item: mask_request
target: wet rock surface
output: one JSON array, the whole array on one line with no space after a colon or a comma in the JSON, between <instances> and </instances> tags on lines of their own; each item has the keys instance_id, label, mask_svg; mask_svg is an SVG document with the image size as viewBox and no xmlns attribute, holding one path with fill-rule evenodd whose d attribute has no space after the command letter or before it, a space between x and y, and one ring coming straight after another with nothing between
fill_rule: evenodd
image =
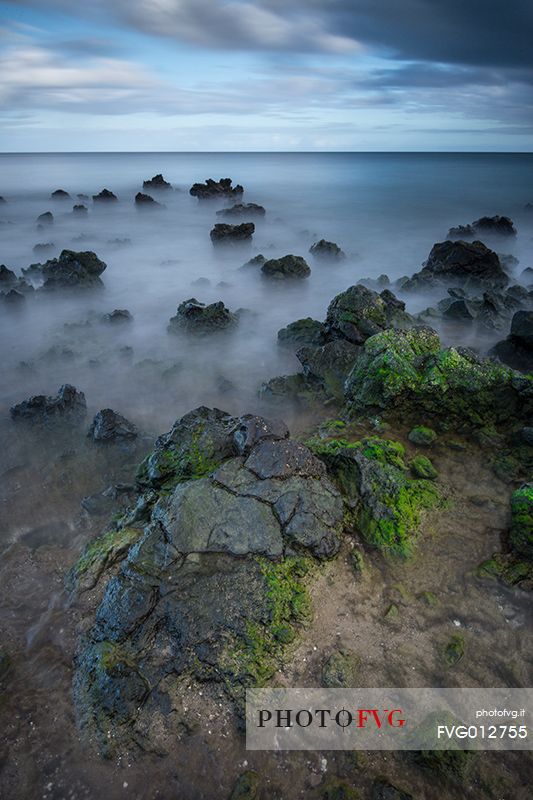
<instances>
[{"instance_id":1,"label":"wet rock surface","mask_svg":"<svg viewBox=\"0 0 533 800\"><path fill-rule=\"evenodd\" d=\"M61 386L56 396L37 395L11 407L10 412L13 419L44 423L57 420L78 422L85 417L87 408L84 394L69 384Z\"/></svg>"},{"instance_id":2,"label":"wet rock surface","mask_svg":"<svg viewBox=\"0 0 533 800\"><path fill-rule=\"evenodd\" d=\"M336 261L334 260L342 260L346 258L345 254L342 250L336 243L321 239L313 244L308 251L317 259Z\"/></svg>"},{"instance_id":3,"label":"wet rock surface","mask_svg":"<svg viewBox=\"0 0 533 800\"><path fill-rule=\"evenodd\" d=\"M303 257L290 254L280 258L266 260L261 267L261 271L264 276L270 279L277 280L296 279L300 279L308 277L311 271L309 266Z\"/></svg>"},{"instance_id":4,"label":"wet rock surface","mask_svg":"<svg viewBox=\"0 0 533 800\"><path fill-rule=\"evenodd\" d=\"M116 534L122 554L124 538L131 543L117 574L109 579L91 631L79 651L74 686L78 716L85 730L96 735L103 752L149 740L150 720L173 704L172 692L165 691L165 675L186 673L223 684L231 697L238 698L243 687L274 670L278 652L300 616L292 603L305 592L299 581L308 569L302 557L323 559L333 556L339 548L345 509L339 492L327 478L324 464L305 446L288 438L284 424L250 416L236 418L215 409L199 408L177 421L170 432L160 439L141 469L140 484L149 488L144 497L145 525L130 517L114 535L111 531L103 545L103 557L108 563L110 542ZM77 586L84 585L84 556L74 573ZM94 573L98 547L95 543L85 557Z\"/></svg>"},{"instance_id":5,"label":"wet rock surface","mask_svg":"<svg viewBox=\"0 0 533 800\"><path fill-rule=\"evenodd\" d=\"M444 283L448 286L480 286L505 287L509 282L509 278L502 266L497 254L480 241L469 242L460 240L456 241L448 240L434 245L422 270L414 274L408 282L401 284L404 290L424 289L435 285Z\"/></svg>"},{"instance_id":6,"label":"wet rock surface","mask_svg":"<svg viewBox=\"0 0 533 800\"><path fill-rule=\"evenodd\" d=\"M175 333L182 331L199 335L204 335L232 329L238 324L238 318L236 314L227 309L222 300L208 305L199 302L194 297L178 305L177 314L170 319L168 330Z\"/></svg>"},{"instance_id":7,"label":"wet rock surface","mask_svg":"<svg viewBox=\"0 0 533 800\"><path fill-rule=\"evenodd\" d=\"M380 295L362 285L357 285L351 287L334 298L329 305L325 322L326 330L329 337L346 339L355 344L361 344L370 336L389 327L409 327L413 322L412 317L405 312L405 304L399 300L388 290L384 290Z\"/></svg>"},{"instance_id":8,"label":"wet rock surface","mask_svg":"<svg viewBox=\"0 0 533 800\"><path fill-rule=\"evenodd\" d=\"M232 178L222 178L218 181L209 178L203 183L195 183L190 189L190 194L200 200L227 199L239 199L242 195L244 191L243 187L239 185L232 186Z\"/></svg>"},{"instance_id":9,"label":"wet rock surface","mask_svg":"<svg viewBox=\"0 0 533 800\"><path fill-rule=\"evenodd\" d=\"M118 201L117 196L111 191L105 188L97 194L93 195L92 199L94 203L103 203L114 202Z\"/></svg>"},{"instance_id":10,"label":"wet rock surface","mask_svg":"<svg viewBox=\"0 0 533 800\"><path fill-rule=\"evenodd\" d=\"M264 206L254 203L244 203L246 204L239 203L227 208L217 211L217 216L228 218L255 217L264 217L266 213Z\"/></svg>"},{"instance_id":11,"label":"wet rock surface","mask_svg":"<svg viewBox=\"0 0 533 800\"><path fill-rule=\"evenodd\" d=\"M172 185L164 179L163 175L159 173L155 175L150 179L143 181L143 188L151 190L167 190L172 189Z\"/></svg>"},{"instance_id":12,"label":"wet rock surface","mask_svg":"<svg viewBox=\"0 0 533 800\"><path fill-rule=\"evenodd\" d=\"M63 250L58 258L52 259L43 264L31 265L29 274L34 274L42 276L43 282L42 286L43 290L47 290L75 288L94 288L102 286L100 276L108 266L91 251L78 252L70 250Z\"/></svg>"},{"instance_id":13,"label":"wet rock surface","mask_svg":"<svg viewBox=\"0 0 533 800\"><path fill-rule=\"evenodd\" d=\"M95 416L87 435L95 442L112 442L136 438L138 432L136 427L124 417L111 409L101 409Z\"/></svg>"},{"instance_id":14,"label":"wet rock surface","mask_svg":"<svg viewBox=\"0 0 533 800\"><path fill-rule=\"evenodd\" d=\"M248 222L235 225L227 223L216 223L210 233L210 238L214 244L246 242L251 241L255 228L254 223Z\"/></svg>"}]
</instances>

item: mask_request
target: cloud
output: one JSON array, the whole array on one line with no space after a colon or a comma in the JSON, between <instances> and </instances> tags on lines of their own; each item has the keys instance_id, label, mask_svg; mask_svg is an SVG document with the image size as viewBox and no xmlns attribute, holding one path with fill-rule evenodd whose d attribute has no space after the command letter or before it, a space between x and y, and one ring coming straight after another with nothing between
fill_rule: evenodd
<instances>
[{"instance_id":1,"label":"cloud","mask_svg":"<svg viewBox=\"0 0 533 800\"><path fill-rule=\"evenodd\" d=\"M533 3L529 0L513 0L505 6L500 0L112 0L94 0L83 7L71 0L15 0L18 4L39 6L49 10L51 6L76 15L102 13L146 33L210 48L276 51L323 51L337 53L353 51L362 43L382 50L392 57L406 60L456 64L516 66L531 65L532 57Z\"/></svg>"}]
</instances>

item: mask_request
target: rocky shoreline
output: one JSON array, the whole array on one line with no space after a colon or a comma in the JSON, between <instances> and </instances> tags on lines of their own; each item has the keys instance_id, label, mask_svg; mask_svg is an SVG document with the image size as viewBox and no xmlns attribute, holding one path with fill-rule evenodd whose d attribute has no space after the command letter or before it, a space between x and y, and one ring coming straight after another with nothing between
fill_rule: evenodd
<instances>
[{"instance_id":1,"label":"rocky shoreline","mask_svg":"<svg viewBox=\"0 0 533 800\"><path fill-rule=\"evenodd\" d=\"M364 656L351 634L364 617L356 602L375 612L372 594L384 590L386 605L368 627L369 635L382 636L381 625L405 636L415 621L452 602L445 589L440 596L421 575L431 557L432 538L441 568L452 570L455 595L464 574L460 553L448 552L446 542L455 538L463 509L471 523L473 541L465 545L470 603L487 601L489 620L495 593L522 608L533 585L533 284L528 270L497 253L498 242L519 235L511 219L495 215L451 230L447 240L434 244L421 270L394 282L386 275L358 282L330 299L324 321L303 317L278 330L279 349L296 356L300 371L263 380L256 393L266 412L235 414L201 405L176 420L168 432L156 437L111 408L100 408L88 426L86 395L68 383L54 396L34 395L11 406L11 425L26 448L40 441L35 458L44 468L56 436L75 449L70 469L82 473L92 458L111 484L103 491L76 498L76 479L69 488L70 501L82 500L88 534L82 547L68 549L54 567L69 631L65 673L73 685L70 727L96 764L101 756L114 765L156 757L175 758L188 751L195 736L188 719L204 707L219 715L211 727L228 740L227 775L221 783L220 770L198 776L198 797L240 798L287 797L293 777L300 781L298 792L317 798L499 797L500 783L521 797L528 765L517 765L517 754L467 757L462 751L399 754L388 768L384 756L337 755L329 771L283 756L283 778L274 777L275 756L258 756L253 768L245 769L242 721L245 688L300 679L323 686L373 685ZM4 265L0 269L2 313L37 302L45 294L105 292L106 264L94 252L63 249L59 256L16 273ZM474 643L484 628L482 610L475 604L476 621L443 622L433 643L430 625L419 630L442 685L484 685L527 685L528 648L520 668L492 672L476 660ZM228 178L195 183L189 193L229 222L216 222L204 235L240 264L266 212L258 203L241 203L245 190ZM160 323L182 347L208 347L250 323L250 312L192 298L179 302L176 315ZM316 269L330 269L348 257L337 243L317 238L306 255L252 256L244 271L268 285L298 287ZM13 633L0 643L2 715L21 700L17 673L23 659ZM331 621L320 606L329 581L334 588L328 612L345 607L337 640L320 643L320 627ZM83 329L134 322L127 308L81 321ZM492 334L485 354L462 345L465 330ZM159 173L142 186L157 197L167 197L174 189ZM485 491L477 494L453 477L463 469L478 474ZM441 300L420 312L409 311L409 297L432 294ZM124 201L107 189L92 197L94 205L118 206ZM409 678L398 664L388 679L407 686ZM452 325L456 341L445 346L438 334ZM301 669L300 654L312 647L311 670ZM21 745L11 730L5 760ZM15 543L10 558L24 562L23 543ZM385 681L389 664L382 659L374 674ZM134 204L152 207L151 196L138 193ZM70 202L63 189L54 191L53 202ZM65 481L64 466L51 480ZM432 787L432 775L438 775L442 788ZM38 226L54 225L49 214ZM429 668L417 679L431 681ZM51 540L51 562L58 556Z\"/></svg>"}]
</instances>

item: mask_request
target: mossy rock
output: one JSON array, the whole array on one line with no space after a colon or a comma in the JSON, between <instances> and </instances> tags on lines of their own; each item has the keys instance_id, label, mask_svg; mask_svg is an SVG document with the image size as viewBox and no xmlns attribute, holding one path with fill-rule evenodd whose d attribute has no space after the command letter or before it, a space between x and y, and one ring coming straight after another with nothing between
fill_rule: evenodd
<instances>
[{"instance_id":1,"label":"mossy rock","mask_svg":"<svg viewBox=\"0 0 533 800\"><path fill-rule=\"evenodd\" d=\"M353 516L356 527L368 543L385 552L406 557L411 555L424 512L439 505L442 499L438 489L430 480L414 480L409 478L404 458L405 450L400 442L370 437L357 442L350 442L342 438L326 440L311 439L306 443L324 462L343 493L354 506Z\"/></svg>"},{"instance_id":2,"label":"mossy rock","mask_svg":"<svg viewBox=\"0 0 533 800\"><path fill-rule=\"evenodd\" d=\"M510 544L514 552L533 563L533 484L524 484L511 495L511 525L509 537Z\"/></svg>"},{"instance_id":3,"label":"mossy rock","mask_svg":"<svg viewBox=\"0 0 533 800\"><path fill-rule=\"evenodd\" d=\"M428 457L421 455L417 455L410 463L410 468L413 475L417 478L432 480L435 480L439 474Z\"/></svg>"},{"instance_id":4,"label":"mossy rock","mask_svg":"<svg viewBox=\"0 0 533 800\"><path fill-rule=\"evenodd\" d=\"M256 800L259 794L260 782L258 774L252 770L248 770L238 777L229 796L228 800Z\"/></svg>"},{"instance_id":5,"label":"mossy rock","mask_svg":"<svg viewBox=\"0 0 533 800\"><path fill-rule=\"evenodd\" d=\"M435 431L430 428L423 426L416 426L409 432L408 437L409 441L419 446L426 447L433 445L437 438Z\"/></svg>"},{"instance_id":6,"label":"mossy rock","mask_svg":"<svg viewBox=\"0 0 533 800\"><path fill-rule=\"evenodd\" d=\"M388 329L369 338L345 383L345 396L348 403L347 411L353 415L360 415L375 409L400 411L411 415L418 412L437 417L444 428L476 429L495 423L514 421L530 412L533 380L530 376L518 376L515 372L492 361L478 358L473 352L463 348L441 348L439 337L431 328L420 327L407 330Z\"/></svg>"},{"instance_id":7,"label":"mossy rock","mask_svg":"<svg viewBox=\"0 0 533 800\"><path fill-rule=\"evenodd\" d=\"M443 648L442 655L444 663L449 667L456 665L463 657L465 652L465 639L463 633L454 633L450 638Z\"/></svg>"},{"instance_id":8,"label":"mossy rock","mask_svg":"<svg viewBox=\"0 0 533 800\"><path fill-rule=\"evenodd\" d=\"M345 780L335 777L331 777L326 779L325 783L320 787L319 794L320 800L360 800L360 794L352 785Z\"/></svg>"},{"instance_id":9,"label":"mossy rock","mask_svg":"<svg viewBox=\"0 0 533 800\"><path fill-rule=\"evenodd\" d=\"M418 595L418 599L426 605L430 607L438 606L439 602L438 597L434 593L430 591L423 591Z\"/></svg>"},{"instance_id":10,"label":"mossy rock","mask_svg":"<svg viewBox=\"0 0 533 800\"><path fill-rule=\"evenodd\" d=\"M295 639L298 626L308 624L312 614L312 606L307 587L307 580L312 570L312 560L301 557L291 557L277 564L262 558L257 559L261 573L267 585L267 605L268 621L248 621L244 636L237 637L227 647L220 660L222 668L227 674L232 676L231 681L250 686L263 686L280 666L285 646Z\"/></svg>"},{"instance_id":11,"label":"mossy rock","mask_svg":"<svg viewBox=\"0 0 533 800\"><path fill-rule=\"evenodd\" d=\"M329 657L323 666L322 673L322 683L325 688L353 688L357 686L357 681L361 663L360 658L357 654L349 650L335 650Z\"/></svg>"},{"instance_id":12,"label":"mossy rock","mask_svg":"<svg viewBox=\"0 0 533 800\"><path fill-rule=\"evenodd\" d=\"M351 552L349 558L351 565L353 570L356 575L361 575L365 568L365 563L364 556L361 550L355 547Z\"/></svg>"},{"instance_id":13,"label":"mossy rock","mask_svg":"<svg viewBox=\"0 0 533 800\"><path fill-rule=\"evenodd\" d=\"M400 612L398 607L395 603L391 603L388 607L384 615L384 619L387 621L393 621L398 618Z\"/></svg>"},{"instance_id":14,"label":"mossy rock","mask_svg":"<svg viewBox=\"0 0 533 800\"><path fill-rule=\"evenodd\" d=\"M483 579L498 579L511 586L518 585L522 588L526 589L533 588L533 564L529 561L518 558L512 553L495 553L492 557L481 563L476 570L476 577Z\"/></svg>"},{"instance_id":15,"label":"mossy rock","mask_svg":"<svg viewBox=\"0 0 533 800\"><path fill-rule=\"evenodd\" d=\"M79 558L67 575L66 584L69 589L77 591L90 589L94 587L105 568L110 566L121 558L142 535L142 529L130 527L124 527L116 530L110 530L86 545Z\"/></svg>"}]
</instances>

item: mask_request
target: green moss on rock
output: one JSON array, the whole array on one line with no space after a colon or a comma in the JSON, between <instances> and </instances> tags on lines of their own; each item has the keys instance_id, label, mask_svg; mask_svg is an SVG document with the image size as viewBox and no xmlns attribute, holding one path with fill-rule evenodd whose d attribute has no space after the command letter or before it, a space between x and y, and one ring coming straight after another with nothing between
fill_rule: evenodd
<instances>
[{"instance_id":1,"label":"green moss on rock","mask_svg":"<svg viewBox=\"0 0 533 800\"><path fill-rule=\"evenodd\" d=\"M428 457L420 455L414 458L410 463L410 468L412 473L415 477L423 479L434 480L438 477L438 473Z\"/></svg>"},{"instance_id":2,"label":"green moss on rock","mask_svg":"<svg viewBox=\"0 0 533 800\"><path fill-rule=\"evenodd\" d=\"M511 495L511 513L510 544L514 552L530 561L533 561L533 484L524 484Z\"/></svg>"},{"instance_id":3,"label":"green moss on rock","mask_svg":"<svg viewBox=\"0 0 533 800\"><path fill-rule=\"evenodd\" d=\"M345 383L345 395L352 413L360 414L372 408L386 409L405 408L411 414L417 410L438 416L444 426L455 424L465 427L482 427L495 420L512 419L521 400L528 403L532 383L527 377L517 380L514 371L489 360L479 358L466 349L441 348L439 337L433 329L420 327L409 330L388 329L369 338Z\"/></svg>"},{"instance_id":4,"label":"green moss on rock","mask_svg":"<svg viewBox=\"0 0 533 800\"><path fill-rule=\"evenodd\" d=\"M441 498L439 489L429 480L414 480L409 478L404 460L405 451L400 442L370 437L357 442L349 442L345 439L311 440L306 443L325 463L341 490L354 507L353 514L356 526L367 542L381 550L396 555L407 556L411 555L424 512L439 505Z\"/></svg>"},{"instance_id":5,"label":"green moss on rock","mask_svg":"<svg viewBox=\"0 0 533 800\"><path fill-rule=\"evenodd\" d=\"M79 590L86 590L92 588L97 582L104 569L119 560L142 535L142 529L130 527L125 527L117 530L110 530L86 545L79 558L69 572L67 578L67 585L70 589Z\"/></svg>"},{"instance_id":6,"label":"green moss on rock","mask_svg":"<svg viewBox=\"0 0 533 800\"><path fill-rule=\"evenodd\" d=\"M322 683L324 687L331 688L353 688L357 686L358 678L361 662L360 657L352 651L344 649L340 649L333 652L328 658L324 664L322 670Z\"/></svg>"},{"instance_id":7,"label":"green moss on rock","mask_svg":"<svg viewBox=\"0 0 533 800\"><path fill-rule=\"evenodd\" d=\"M419 446L428 447L432 445L437 440L437 434L430 428L423 426L416 426L409 432L408 437L409 441Z\"/></svg>"},{"instance_id":8,"label":"green moss on rock","mask_svg":"<svg viewBox=\"0 0 533 800\"><path fill-rule=\"evenodd\" d=\"M311 603L306 584L306 578L312 569L312 560L304 557L290 557L278 563L261 558L257 559L264 579L267 585L267 618L261 621L247 622L246 635L232 642L221 659L222 666L232 686L227 686L233 694L235 682L248 686L263 686L280 665L285 646L296 638L297 628L308 621L311 615Z\"/></svg>"},{"instance_id":9,"label":"green moss on rock","mask_svg":"<svg viewBox=\"0 0 533 800\"><path fill-rule=\"evenodd\" d=\"M463 658L465 651L465 639L463 633L454 633L443 647L442 654L444 662L447 666L451 667L458 663Z\"/></svg>"}]
</instances>

